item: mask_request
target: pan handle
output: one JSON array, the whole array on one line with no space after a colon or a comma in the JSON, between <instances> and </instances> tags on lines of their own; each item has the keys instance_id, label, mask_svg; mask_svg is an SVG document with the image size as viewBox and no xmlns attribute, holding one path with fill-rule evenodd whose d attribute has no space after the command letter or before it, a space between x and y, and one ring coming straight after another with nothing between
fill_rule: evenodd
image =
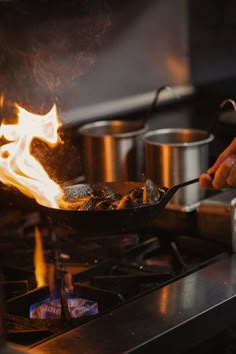
<instances>
[{"instance_id":1,"label":"pan handle","mask_svg":"<svg viewBox=\"0 0 236 354\"><path fill-rule=\"evenodd\" d=\"M199 182L199 177L176 185L175 185L169 189L166 193L164 197L166 203L170 202L169 201L177 191L178 190L183 187Z\"/></svg>"},{"instance_id":2,"label":"pan handle","mask_svg":"<svg viewBox=\"0 0 236 354\"><path fill-rule=\"evenodd\" d=\"M167 190L167 191L163 197L161 201L161 205L164 206L167 204L177 191L178 190L183 187L199 182L199 178L201 177L199 177L176 185L175 185ZM213 178L214 178L214 174L209 175Z\"/></svg>"}]
</instances>

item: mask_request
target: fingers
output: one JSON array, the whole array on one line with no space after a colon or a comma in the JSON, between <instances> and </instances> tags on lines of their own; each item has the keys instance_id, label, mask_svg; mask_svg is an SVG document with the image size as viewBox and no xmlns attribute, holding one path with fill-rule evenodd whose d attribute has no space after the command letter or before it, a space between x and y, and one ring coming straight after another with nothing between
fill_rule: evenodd
<instances>
[{"instance_id":1,"label":"fingers","mask_svg":"<svg viewBox=\"0 0 236 354\"><path fill-rule=\"evenodd\" d=\"M227 184L232 187L236 187L236 163L231 169L230 173L228 175L227 180Z\"/></svg>"},{"instance_id":2,"label":"fingers","mask_svg":"<svg viewBox=\"0 0 236 354\"><path fill-rule=\"evenodd\" d=\"M201 175L199 179L199 183L200 185L203 189L207 189L212 188L212 179L210 175L209 177L209 175L205 173Z\"/></svg>"},{"instance_id":3,"label":"fingers","mask_svg":"<svg viewBox=\"0 0 236 354\"><path fill-rule=\"evenodd\" d=\"M228 186L232 187L236 187L236 137L230 144L219 156L213 166L208 169L207 174L202 174L199 180L201 187L205 189L213 187L217 189L221 189ZM213 180L208 174L214 174Z\"/></svg>"},{"instance_id":4,"label":"fingers","mask_svg":"<svg viewBox=\"0 0 236 354\"><path fill-rule=\"evenodd\" d=\"M219 167L226 159L232 155L236 154L236 138L234 138L232 142L230 144L219 156L213 166L208 169L207 173L210 174L215 173L216 171Z\"/></svg>"},{"instance_id":5,"label":"fingers","mask_svg":"<svg viewBox=\"0 0 236 354\"><path fill-rule=\"evenodd\" d=\"M218 166L218 167L215 171L215 173L214 178L212 183L213 187L217 189L221 189L228 186L236 186L236 155L232 155L228 157Z\"/></svg>"},{"instance_id":6,"label":"fingers","mask_svg":"<svg viewBox=\"0 0 236 354\"><path fill-rule=\"evenodd\" d=\"M236 187L236 137L230 144L219 156L213 166L208 169L207 174L214 174L214 178L211 184L209 178L204 175L200 180L200 185L204 188L209 188L212 186L217 189L221 189L228 186Z\"/></svg>"}]
</instances>

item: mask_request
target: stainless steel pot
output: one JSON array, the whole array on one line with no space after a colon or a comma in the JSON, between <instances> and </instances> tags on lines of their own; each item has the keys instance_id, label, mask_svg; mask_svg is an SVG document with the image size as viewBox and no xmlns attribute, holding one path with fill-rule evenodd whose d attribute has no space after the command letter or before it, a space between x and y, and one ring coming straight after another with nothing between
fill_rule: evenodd
<instances>
[{"instance_id":1,"label":"stainless steel pot","mask_svg":"<svg viewBox=\"0 0 236 354\"><path fill-rule=\"evenodd\" d=\"M150 131L143 135L145 158L145 177L153 179L158 185L162 185L169 188L174 185L196 178L206 171L209 165L209 143L213 140L214 136L207 131L195 129L161 129ZM190 210L195 207L198 202L204 197L205 193L198 184L194 184L178 191L169 203L170 208Z\"/></svg>"},{"instance_id":2,"label":"stainless steel pot","mask_svg":"<svg viewBox=\"0 0 236 354\"><path fill-rule=\"evenodd\" d=\"M141 136L143 134L147 131L147 125L141 121L109 120L107 121L100 121L87 124L80 126L79 133L82 137L82 156L84 173L87 181L91 182L95 182L99 181L103 182L122 181L140 181L142 178L144 158L143 143Z\"/></svg>"}]
</instances>

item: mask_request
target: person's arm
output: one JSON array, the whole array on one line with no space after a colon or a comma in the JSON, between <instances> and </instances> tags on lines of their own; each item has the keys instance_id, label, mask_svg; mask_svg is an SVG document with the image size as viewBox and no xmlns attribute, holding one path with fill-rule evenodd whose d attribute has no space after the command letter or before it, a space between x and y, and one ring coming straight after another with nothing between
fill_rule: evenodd
<instances>
[{"instance_id":1,"label":"person's arm","mask_svg":"<svg viewBox=\"0 0 236 354\"><path fill-rule=\"evenodd\" d=\"M230 145L220 154L213 166L208 169L207 173L202 174L199 181L200 185L204 188L208 188L212 187L218 189L220 189L228 186L232 187L236 187L236 138L234 138ZM211 177L210 174L214 174L214 178Z\"/></svg>"}]
</instances>

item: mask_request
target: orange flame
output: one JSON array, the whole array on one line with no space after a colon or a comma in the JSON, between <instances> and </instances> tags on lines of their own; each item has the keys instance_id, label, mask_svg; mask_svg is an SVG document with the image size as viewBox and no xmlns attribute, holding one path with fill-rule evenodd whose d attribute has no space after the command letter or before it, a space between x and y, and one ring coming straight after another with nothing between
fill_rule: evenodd
<instances>
[{"instance_id":1,"label":"orange flame","mask_svg":"<svg viewBox=\"0 0 236 354\"><path fill-rule=\"evenodd\" d=\"M34 261L35 275L37 286L38 287L45 286L46 284L46 265L44 260L43 249L41 234L38 228L39 227L35 227L35 244Z\"/></svg>"},{"instance_id":2,"label":"orange flame","mask_svg":"<svg viewBox=\"0 0 236 354\"><path fill-rule=\"evenodd\" d=\"M0 137L6 139L8 142L0 147L0 181L5 184L18 188L23 193L29 197L35 198L38 203L50 207L58 207L58 200L60 200L63 194L61 187L51 179L39 161L35 159L31 152L31 143L35 137L46 143L51 147L56 146L60 141L57 131L60 125L57 115L57 110L55 104L47 114L43 115L37 115L32 113L17 105L16 106L18 113L18 122L15 124L7 124L3 122L0 128Z\"/></svg>"}]
</instances>

